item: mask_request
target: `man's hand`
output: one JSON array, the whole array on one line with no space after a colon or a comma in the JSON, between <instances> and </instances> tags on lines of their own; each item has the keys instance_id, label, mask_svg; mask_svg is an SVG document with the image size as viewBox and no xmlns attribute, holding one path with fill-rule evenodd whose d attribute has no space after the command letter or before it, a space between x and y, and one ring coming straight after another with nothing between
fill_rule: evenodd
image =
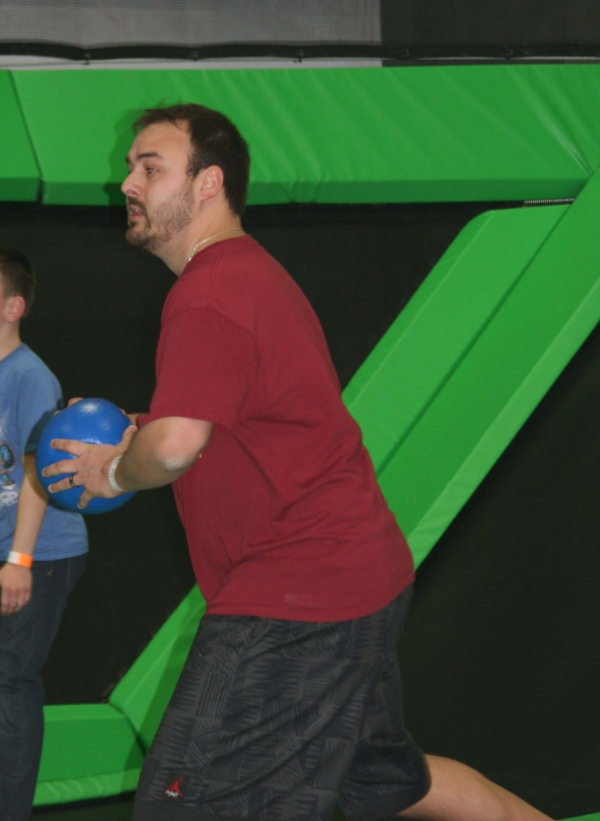
<instances>
[{"instance_id":1,"label":"man's hand","mask_svg":"<svg viewBox=\"0 0 600 821\"><path fill-rule=\"evenodd\" d=\"M0 582L1 594L0 615L5 616L15 614L25 606L29 601L31 597L32 585L32 573L30 569L18 565L6 563L0 570Z\"/></svg>"},{"instance_id":2,"label":"man's hand","mask_svg":"<svg viewBox=\"0 0 600 821\"><path fill-rule=\"evenodd\" d=\"M117 455L126 454L119 463L114 478L117 484L126 492L160 487L171 483L196 464L211 436L213 426L211 422L183 417L164 417L150 422L139 430L132 426L125 431L122 442L118 446L102 445L92 445L72 440L56 439L51 442L52 447L69 452L78 458L71 460L64 460L48 466L42 471L45 478L64 474L70 475L75 485L85 487L78 506L83 509L93 497L112 498L119 495L111 487L108 481L108 469ZM51 484L48 489L52 493L68 489L73 486L67 477Z\"/></svg>"},{"instance_id":3,"label":"man's hand","mask_svg":"<svg viewBox=\"0 0 600 821\"><path fill-rule=\"evenodd\" d=\"M84 487L78 506L83 510L93 497L113 498L119 495L111 487L108 481L108 470L114 458L127 450L137 429L131 425L125 431L121 442L118 446L106 445L95 445L74 440L58 439L52 440L51 445L55 449L64 451L77 457L51 464L42 471L44 478L68 473L75 485ZM65 478L48 486L49 493L55 493L72 488L71 479Z\"/></svg>"}]
</instances>

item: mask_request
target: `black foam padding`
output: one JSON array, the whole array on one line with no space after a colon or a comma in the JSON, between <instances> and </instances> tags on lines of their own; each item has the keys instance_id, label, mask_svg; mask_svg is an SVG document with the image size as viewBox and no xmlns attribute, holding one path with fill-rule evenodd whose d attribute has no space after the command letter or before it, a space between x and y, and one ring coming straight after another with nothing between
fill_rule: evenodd
<instances>
[{"instance_id":1,"label":"black foam padding","mask_svg":"<svg viewBox=\"0 0 600 821\"><path fill-rule=\"evenodd\" d=\"M600 435L600 331L596 329L431 553L418 572L413 605L400 647L408 725L419 744L428 752L448 756L468 763L558 819L597 812L600 807L600 640Z\"/></svg>"}]
</instances>

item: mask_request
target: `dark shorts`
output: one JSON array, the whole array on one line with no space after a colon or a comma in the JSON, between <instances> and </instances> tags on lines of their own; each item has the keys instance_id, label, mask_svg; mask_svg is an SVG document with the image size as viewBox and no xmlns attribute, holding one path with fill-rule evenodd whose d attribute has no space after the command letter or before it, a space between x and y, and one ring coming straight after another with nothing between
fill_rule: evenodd
<instances>
[{"instance_id":1,"label":"dark shorts","mask_svg":"<svg viewBox=\"0 0 600 821\"><path fill-rule=\"evenodd\" d=\"M401 685L396 646L408 608L410 589L374 615L351 621L327 623L293 622L252 617L206 616L202 621L180 679L144 765L137 794L133 821L251 821L329 821L337 804L350 821L375 821L395 814L423 798L430 785L425 759L404 727Z\"/></svg>"}]
</instances>

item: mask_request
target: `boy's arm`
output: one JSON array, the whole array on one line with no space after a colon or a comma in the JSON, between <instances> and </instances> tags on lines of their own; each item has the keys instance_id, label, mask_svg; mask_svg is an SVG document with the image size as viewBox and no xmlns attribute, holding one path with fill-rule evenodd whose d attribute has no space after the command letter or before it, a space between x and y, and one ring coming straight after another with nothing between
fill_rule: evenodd
<instances>
[{"instance_id":1,"label":"boy's arm","mask_svg":"<svg viewBox=\"0 0 600 821\"><path fill-rule=\"evenodd\" d=\"M19 496L15 531L11 551L33 556L47 504L47 496L38 479L35 467L35 454L27 454L22 457L25 475ZM7 563L0 570L0 581L1 595L0 614L4 616L14 614L24 607L30 599L32 586L32 574L30 569L19 565Z\"/></svg>"}]
</instances>

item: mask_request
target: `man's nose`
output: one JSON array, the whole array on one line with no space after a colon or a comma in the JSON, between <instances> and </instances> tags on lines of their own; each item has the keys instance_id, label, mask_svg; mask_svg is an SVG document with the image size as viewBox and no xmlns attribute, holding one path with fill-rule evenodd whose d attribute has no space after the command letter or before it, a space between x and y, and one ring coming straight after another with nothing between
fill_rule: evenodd
<instances>
[{"instance_id":1,"label":"man's nose","mask_svg":"<svg viewBox=\"0 0 600 821\"><path fill-rule=\"evenodd\" d=\"M130 172L126 177L121 186L121 191L127 196L134 196L137 190L134 178L133 172Z\"/></svg>"}]
</instances>

